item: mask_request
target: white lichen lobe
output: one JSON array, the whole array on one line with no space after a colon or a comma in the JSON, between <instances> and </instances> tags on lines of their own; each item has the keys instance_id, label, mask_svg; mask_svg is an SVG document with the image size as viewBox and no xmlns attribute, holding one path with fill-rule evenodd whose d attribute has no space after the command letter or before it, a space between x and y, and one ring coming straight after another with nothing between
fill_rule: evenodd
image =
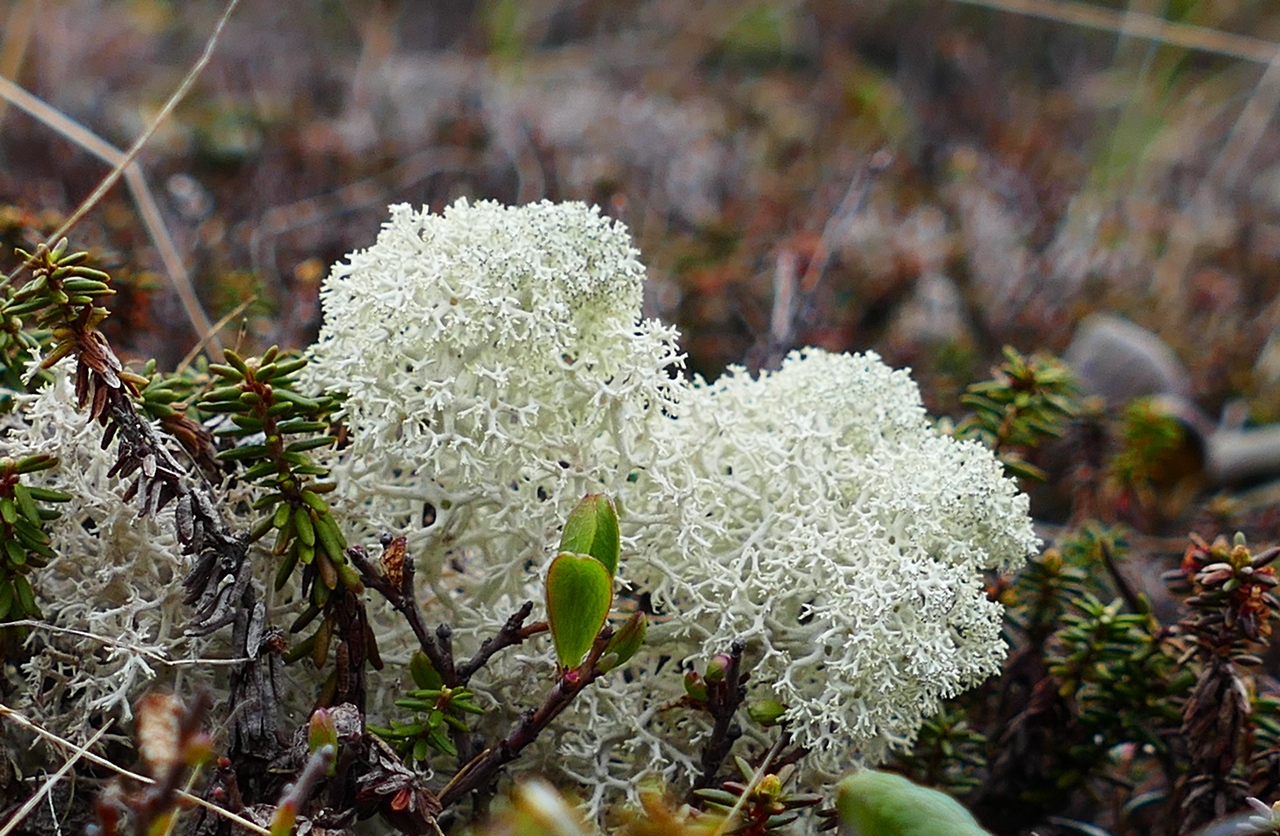
<instances>
[{"instance_id":1,"label":"white lichen lobe","mask_svg":"<svg viewBox=\"0 0 1280 836\"><path fill-rule=\"evenodd\" d=\"M1001 608L983 593L982 571L1015 567L1037 544L1022 496L987 449L938 433L925 415L916 384L872 355L838 355L812 349L792 354L778 372L754 377L736 368L712 384L681 377L675 331L640 317L643 270L623 228L582 203L521 206L459 202L439 216L395 206L375 245L336 266L324 286L325 325L312 354L309 383L348 395L343 410L355 442L337 461L339 509L353 522L408 531L426 567L423 598L433 613L476 639L493 630L523 599L541 600L540 580L566 514L586 492L608 492L618 500L624 539L619 606L646 598L656 610L647 647L631 662L631 678L612 677L580 696L543 752L548 763L593 786L597 804L607 788L633 788L635 773L657 771L675 779L693 772L705 718L667 706L682 694L680 666L723 652L736 637L747 640L751 697L781 700L796 741L813 750L804 761L812 778L838 773L856 761L874 762L911 740L942 700L996 672L1006 649L999 636ZM481 683L497 704L519 710L548 682L552 669L549 647L530 646L497 659Z\"/></svg>"}]
</instances>

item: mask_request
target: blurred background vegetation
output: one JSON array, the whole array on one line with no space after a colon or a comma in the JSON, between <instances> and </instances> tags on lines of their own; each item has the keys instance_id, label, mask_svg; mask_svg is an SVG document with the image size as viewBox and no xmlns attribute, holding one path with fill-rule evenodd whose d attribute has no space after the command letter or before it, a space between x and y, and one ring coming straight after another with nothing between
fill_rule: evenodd
<instances>
[{"instance_id":1,"label":"blurred background vegetation","mask_svg":"<svg viewBox=\"0 0 1280 836\"><path fill-rule=\"evenodd\" d=\"M372 240L390 202L443 206L458 196L594 201L629 224L652 274L651 312L681 325L693 369L712 376L729 363L766 364L790 344L882 352L891 363L915 365L934 410L954 411L963 384L983 375L1003 344L1061 350L1085 312L1114 309L1159 333L1192 369L1194 397L1211 413L1232 397L1246 397L1257 420L1279 417L1273 396L1280 373L1280 310L1274 302L1280 264L1280 147L1270 123L1280 84L1261 59L1280 37L1280 9L1263 0L1136 0L1083 5L1046 0L1017 6L1090 22L1089 13L1138 32L1157 17L1185 26L1154 38L944 0L811 0L773 3L561 0L269 2L244 0L196 87L142 154L143 169L213 321L253 296L245 342L302 346L316 330L316 286L330 263ZM0 72L122 149L138 135L197 56L223 5L213 2L10 0L0 5ZM0 116L0 234L5 245L29 242L81 199L105 172L101 162L11 105ZM126 191L118 188L78 233L131 269L131 291L116 304L117 341L140 354L175 362L195 342ZM779 328L774 296L795 287L789 328ZM1180 45L1190 26L1211 28L1198 49Z\"/></svg>"},{"instance_id":2,"label":"blurred background vegetation","mask_svg":"<svg viewBox=\"0 0 1280 836\"><path fill-rule=\"evenodd\" d=\"M1007 343L1024 352L1064 352L1087 315L1109 310L1155 333L1184 368L1175 392L1196 415L1143 403L1086 403L1059 446L1029 454L1049 480L1035 495L1037 516L1060 523L1127 522L1133 537L1045 526L1045 539L1075 530L1036 565L1096 577L1101 554L1117 580L1149 595L1169 623L1179 614L1158 575L1176 562L1192 529L1207 541L1240 528L1261 545L1280 535L1280 500L1268 485L1213 493L1200 449L1187 466L1165 455L1186 434L1280 422L1280 136L1272 122L1280 101L1280 5L1266 0L800 0L764 3L745 0L317 0L295 3L242 0L196 86L139 156L142 171L210 322L229 318L221 340L246 352L308 345L319 325L318 287L330 264L373 240L391 202L442 208L460 196L520 203L542 199L591 201L628 224L650 272L647 313L679 324L691 369L712 378L730 363L770 368L793 346L880 352L891 365L912 365L931 412L961 417L964 387L987 376ZM203 0L0 0L0 73L120 149L143 132L199 55L225 4ZM112 273L120 290L104 329L121 352L172 368L200 339L130 191L118 185L72 235ZM0 264L52 231L108 171L100 160L19 107L0 105ZM965 781L923 769L920 776L961 787ZM1101 348L1087 359L1105 370L1112 355ZM1263 671L1268 684L1280 663L1272 652Z\"/></svg>"}]
</instances>

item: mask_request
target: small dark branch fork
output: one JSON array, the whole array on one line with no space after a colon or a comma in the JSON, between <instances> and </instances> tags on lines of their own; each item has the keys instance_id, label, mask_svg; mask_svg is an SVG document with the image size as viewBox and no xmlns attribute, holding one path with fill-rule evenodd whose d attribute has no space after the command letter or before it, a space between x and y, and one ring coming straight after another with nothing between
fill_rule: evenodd
<instances>
[{"instance_id":1,"label":"small dark branch fork","mask_svg":"<svg viewBox=\"0 0 1280 836\"><path fill-rule=\"evenodd\" d=\"M598 635L584 663L579 667L562 675L538 707L528 709L503 740L483 752L459 771L438 796L442 807L446 809L473 791L482 789L492 783L501 767L515 759L572 701L581 692L605 673L598 668L599 660L614 630L607 624Z\"/></svg>"},{"instance_id":2,"label":"small dark branch fork","mask_svg":"<svg viewBox=\"0 0 1280 836\"><path fill-rule=\"evenodd\" d=\"M346 550L347 555L360 574L363 582L383 595L392 606L405 617L419 642L420 647L448 687L462 687L497 653L547 629L543 622L525 626L524 622L532 611L533 603L528 601L510 617L496 636L485 640L476 654L459 668L455 663L451 639L453 630L446 624L439 625L432 635L414 593L415 562L410 554L404 552L398 585L371 561L362 546L352 546Z\"/></svg>"},{"instance_id":3,"label":"small dark branch fork","mask_svg":"<svg viewBox=\"0 0 1280 836\"><path fill-rule=\"evenodd\" d=\"M467 662L457 669L457 685L466 685L470 678L486 664L492 656L504 649L521 643L531 636L547 630L546 622L539 622L525 627L524 622L532 612L533 602L529 600L510 616L496 636L484 640L478 652Z\"/></svg>"},{"instance_id":4,"label":"small dark branch fork","mask_svg":"<svg viewBox=\"0 0 1280 836\"><path fill-rule=\"evenodd\" d=\"M403 557L403 569L397 585L370 561L364 548L358 545L346 548L346 554L361 576L363 582L383 595L392 606L405 617L418 640L421 648L436 670L442 674L445 669L453 667L450 659L447 665L443 652L430 632L414 593L415 564L410 554L405 553Z\"/></svg>"}]
</instances>

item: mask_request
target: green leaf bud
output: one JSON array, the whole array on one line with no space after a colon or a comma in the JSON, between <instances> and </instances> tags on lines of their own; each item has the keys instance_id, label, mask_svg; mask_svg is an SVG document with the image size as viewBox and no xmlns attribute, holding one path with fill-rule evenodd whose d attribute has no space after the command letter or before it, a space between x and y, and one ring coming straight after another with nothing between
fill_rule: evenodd
<instances>
[{"instance_id":1,"label":"green leaf bud","mask_svg":"<svg viewBox=\"0 0 1280 836\"><path fill-rule=\"evenodd\" d=\"M766 727L771 727L778 723L787 710L787 706L775 700L765 699L748 703L747 708L748 714L754 722Z\"/></svg>"},{"instance_id":2,"label":"green leaf bud","mask_svg":"<svg viewBox=\"0 0 1280 836\"><path fill-rule=\"evenodd\" d=\"M606 645L602 654L599 667L603 671L611 670L629 661L642 645L647 631L647 618L643 612L635 612L619 630L615 632Z\"/></svg>"},{"instance_id":3,"label":"green leaf bud","mask_svg":"<svg viewBox=\"0 0 1280 836\"><path fill-rule=\"evenodd\" d=\"M732 661L730 657L726 654L721 653L714 655L707 665L704 676L706 683L716 684L724 682L727 676L728 671Z\"/></svg>"},{"instance_id":4,"label":"green leaf bud","mask_svg":"<svg viewBox=\"0 0 1280 836\"><path fill-rule=\"evenodd\" d=\"M611 498L604 494L588 494L571 512L565 523L559 551L591 556L603 564L611 576L616 573L620 550L620 536L616 508Z\"/></svg>"}]
</instances>

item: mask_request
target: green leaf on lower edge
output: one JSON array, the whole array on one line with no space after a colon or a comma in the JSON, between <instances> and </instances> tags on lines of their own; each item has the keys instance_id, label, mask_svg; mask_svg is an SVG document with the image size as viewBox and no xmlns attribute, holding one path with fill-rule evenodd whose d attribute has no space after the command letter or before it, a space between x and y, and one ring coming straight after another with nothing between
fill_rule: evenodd
<instances>
[{"instance_id":1,"label":"green leaf on lower edge","mask_svg":"<svg viewBox=\"0 0 1280 836\"><path fill-rule=\"evenodd\" d=\"M899 775L871 770L864 770L842 780L838 785L838 808L843 828L859 836L991 836L958 801L942 792L918 785Z\"/></svg>"}]
</instances>

